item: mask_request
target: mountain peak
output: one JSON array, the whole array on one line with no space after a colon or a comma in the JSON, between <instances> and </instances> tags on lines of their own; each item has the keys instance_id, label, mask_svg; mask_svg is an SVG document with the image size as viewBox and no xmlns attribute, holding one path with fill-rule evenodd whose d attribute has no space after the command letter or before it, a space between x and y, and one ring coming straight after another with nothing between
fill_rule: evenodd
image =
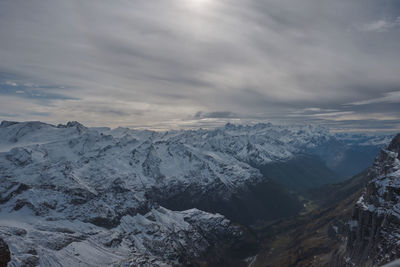
<instances>
[{"instance_id":1,"label":"mountain peak","mask_svg":"<svg viewBox=\"0 0 400 267\"><path fill-rule=\"evenodd\" d=\"M76 127L81 127L86 128L86 127L77 121L69 121L66 125L67 128Z\"/></svg>"},{"instance_id":2,"label":"mountain peak","mask_svg":"<svg viewBox=\"0 0 400 267\"><path fill-rule=\"evenodd\" d=\"M86 129L86 127L77 121L70 121L65 125L61 124L57 125L57 128L71 128L75 127L80 130Z\"/></svg>"}]
</instances>

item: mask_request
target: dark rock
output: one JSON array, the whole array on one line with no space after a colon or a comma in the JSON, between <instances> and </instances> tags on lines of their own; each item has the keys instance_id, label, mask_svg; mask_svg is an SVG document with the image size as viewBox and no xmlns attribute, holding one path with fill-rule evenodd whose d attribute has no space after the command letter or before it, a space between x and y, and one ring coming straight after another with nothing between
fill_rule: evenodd
<instances>
[{"instance_id":1,"label":"dark rock","mask_svg":"<svg viewBox=\"0 0 400 267\"><path fill-rule=\"evenodd\" d=\"M10 232L11 232L16 235L19 236L24 236L28 233L27 232L25 229L21 228L13 227L14 228L10 228Z\"/></svg>"},{"instance_id":2,"label":"dark rock","mask_svg":"<svg viewBox=\"0 0 400 267\"><path fill-rule=\"evenodd\" d=\"M22 260L22 266L27 267L34 267L39 265L39 257L34 255L30 255L26 257Z\"/></svg>"},{"instance_id":3,"label":"dark rock","mask_svg":"<svg viewBox=\"0 0 400 267\"><path fill-rule=\"evenodd\" d=\"M8 263L11 259L11 256L10 251L8 245L1 237L0 240L0 267L6 267Z\"/></svg>"},{"instance_id":4,"label":"dark rock","mask_svg":"<svg viewBox=\"0 0 400 267\"><path fill-rule=\"evenodd\" d=\"M16 200L13 210L17 211L21 209L25 206L26 206L33 210L34 211L35 211L35 207L29 202L25 200L20 199Z\"/></svg>"},{"instance_id":5,"label":"dark rock","mask_svg":"<svg viewBox=\"0 0 400 267\"><path fill-rule=\"evenodd\" d=\"M400 257L400 233L399 229L400 221L400 217L398 211L400 200L400 195L399 176L397 172L400 167L398 161L400 149L400 133L391 142L387 150L382 150L370 171L373 177L364 190L362 195L353 209L352 217L349 223L349 229L347 237L347 247L343 257L356 266L379 266L394 260ZM340 266L345 266L347 263L343 261Z\"/></svg>"},{"instance_id":6,"label":"dark rock","mask_svg":"<svg viewBox=\"0 0 400 267\"><path fill-rule=\"evenodd\" d=\"M32 162L31 153L31 152L26 149L22 148L14 148L10 150L10 151L6 156L7 159L12 162L18 167L25 166Z\"/></svg>"},{"instance_id":7,"label":"dark rock","mask_svg":"<svg viewBox=\"0 0 400 267\"><path fill-rule=\"evenodd\" d=\"M6 203L7 202L13 197L31 188L28 185L20 183L10 183L8 187L7 185L7 191L9 191L7 195L1 194L0 195L0 204ZM9 190L13 187L17 188L14 190Z\"/></svg>"},{"instance_id":8,"label":"dark rock","mask_svg":"<svg viewBox=\"0 0 400 267\"><path fill-rule=\"evenodd\" d=\"M120 217L108 218L110 217L94 217L96 218L92 218L89 220L86 221L89 222L97 226L109 229L113 228L119 225L120 221Z\"/></svg>"},{"instance_id":9,"label":"dark rock","mask_svg":"<svg viewBox=\"0 0 400 267\"><path fill-rule=\"evenodd\" d=\"M397 134L391 142L388 147L388 150L399 153L400 151L400 134Z\"/></svg>"}]
</instances>

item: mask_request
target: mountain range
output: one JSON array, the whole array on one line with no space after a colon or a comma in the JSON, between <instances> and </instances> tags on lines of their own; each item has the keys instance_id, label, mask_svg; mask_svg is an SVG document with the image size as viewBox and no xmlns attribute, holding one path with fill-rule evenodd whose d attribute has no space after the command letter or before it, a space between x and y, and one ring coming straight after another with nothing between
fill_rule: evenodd
<instances>
[{"instance_id":1,"label":"mountain range","mask_svg":"<svg viewBox=\"0 0 400 267\"><path fill-rule=\"evenodd\" d=\"M277 223L295 218L308 211L311 203L318 203L319 207L332 209L332 205L361 192L364 185L360 180L370 182L356 203L349 225L346 250L332 252L339 259L345 258L358 263L364 262L366 254L380 249L374 240L363 247L364 236L377 229L362 228L364 217L377 218L384 212L393 215L397 210L389 208L396 203L397 186L392 186L398 175L398 149L392 135L373 135L329 132L326 128L315 126L289 126L262 124L248 126L228 124L221 128L159 132L147 130L134 130L126 128L86 127L77 122L55 125L38 122L17 122L3 121L0 127L0 235L10 251L10 266L175 266L224 266L244 266L258 263L254 256L260 249L265 252L267 246L259 234L254 234L254 225L266 225L269 230ZM372 262L386 263L397 255L386 257L384 252L377 252ZM373 164L366 177L348 179ZM378 230L387 231L394 227L389 225ZM331 194L333 187L340 196ZM381 199L394 202L383 204ZM385 161L391 161L389 170ZM374 160L383 147L380 157Z\"/></svg>"}]
</instances>

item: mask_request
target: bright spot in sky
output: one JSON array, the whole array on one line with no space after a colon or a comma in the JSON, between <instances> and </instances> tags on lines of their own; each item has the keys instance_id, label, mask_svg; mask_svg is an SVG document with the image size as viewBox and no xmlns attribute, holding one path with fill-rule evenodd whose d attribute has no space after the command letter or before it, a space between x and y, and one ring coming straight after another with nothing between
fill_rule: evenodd
<instances>
[{"instance_id":1,"label":"bright spot in sky","mask_svg":"<svg viewBox=\"0 0 400 267\"><path fill-rule=\"evenodd\" d=\"M209 7L210 2L213 2L210 0L186 0L186 4L190 7L192 8L203 9L207 7L208 5Z\"/></svg>"}]
</instances>

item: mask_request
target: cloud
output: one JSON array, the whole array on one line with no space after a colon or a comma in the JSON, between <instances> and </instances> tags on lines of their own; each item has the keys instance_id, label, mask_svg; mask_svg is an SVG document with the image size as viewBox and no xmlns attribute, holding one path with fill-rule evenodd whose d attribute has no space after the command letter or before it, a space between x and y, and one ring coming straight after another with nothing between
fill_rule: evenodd
<instances>
[{"instance_id":1,"label":"cloud","mask_svg":"<svg viewBox=\"0 0 400 267\"><path fill-rule=\"evenodd\" d=\"M31 115L36 116L42 116L46 117L51 115L51 113L47 112L31 112Z\"/></svg>"},{"instance_id":2,"label":"cloud","mask_svg":"<svg viewBox=\"0 0 400 267\"><path fill-rule=\"evenodd\" d=\"M397 0L336 0L307 0L296 2L287 0L245 1L234 0L202 1L195 5L185 0L125 0L105 1L52 0L24 1L2 0L0 4L0 59L0 113L15 114L19 120L40 119L55 123L76 120L92 125L124 126L160 128L181 128L220 125L228 121L244 122L273 121L330 123L336 115L361 115L366 121L376 115L400 118L400 112L380 104L383 97L395 97L391 93L400 88L400 56L398 52L400 4ZM354 25L362 25L361 30L345 31ZM385 32L384 39L373 32ZM200 110L200 115L193 117Z\"/></svg>"},{"instance_id":3,"label":"cloud","mask_svg":"<svg viewBox=\"0 0 400 267\"><path fill-rule=\"evenodd\" d=\"M0 113L0 116L4 118L9 118L18 117L18 114L3 113Z\"/></svg>"},{"instance_id":4,"label":"cloud","mask_svg":"<svg viewBox=\"0 0 400 267\"><path fill-rule=\"evenodd\" d=\"M77 99L77 98L63 94L58 92L61 86L51 85L38 85L30 83L21 83L14 81L6 80L2 81L0 76L0 96L8 95L12 95L37 101L41 101L43 103L53 100L61 99L65 100L72 99Z\"/></svg>"},{"instance_id":5,"label":"cloud","mask_svg":"<svg viewBox=\"0 0 400 267\"><path fill-rule=\"evenodd\" d=\"M326 118L325 119L327 118L330 119L334 118L341 117L349 115L353 115L355 113L352 111L343 111L339 112L326 112L322 113L308 114L304 114L301 116L308 117ZM297 116L299 115L294 115Z\"/></svg>"},{"instance_id":6,"label":"cloud","mask_svg":"<svg viewBox=\"0 0 400 267\"><path fill-rule=\"evenodd\" d=\"M395 28L400 27L400 16L395 19L396 20L391 21L383 19L378 20L373 22L364 24L360 29L361 31L370 32L387 32Z\"/></svg>"},{"instance_id":7,"label":"cloud","mask_svg":"<svg viewBox=\"0 0 400 267\"><path fill-rule=\"evenodd\" d=\"M396 91L392 92L389 92L384 94L384 96L372 99L362 100L349 103L348 105L366 105L380 103L400 103L400 91Z\"/></svg>"},{"instance_id":8,"label":"cloud","mask_svg":"<svg viewBox=\"0 0 400 267\"><path fill-rule=\"evenodd\" d=\"M5 81L5 84L11 86L16 87L17 85L17 83L10 81L6 80L8 81Z\"/></svg>"},{"instance_id":9,"label":"cloud","mask_svg":"<svg viewBox=\"0 0 400 267\"><path fill-rule=\"evenodd\" d=\"M228 111L217 111L213 112L205 113L201 111L198 111L194 116L195 119L212 118L238 118L240 117L236 114L232 112Z\"/></svg>"}]
</instances>

